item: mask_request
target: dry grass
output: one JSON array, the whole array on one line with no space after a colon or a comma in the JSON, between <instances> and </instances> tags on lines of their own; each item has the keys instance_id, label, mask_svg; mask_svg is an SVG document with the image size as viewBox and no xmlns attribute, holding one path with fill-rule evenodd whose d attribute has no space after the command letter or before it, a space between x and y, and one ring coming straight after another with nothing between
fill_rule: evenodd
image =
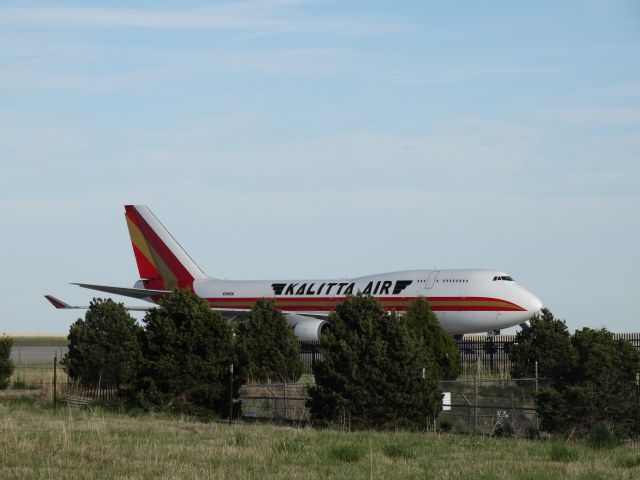
<instances>
[{"instance_id":1,"label":"dry grass","mask_svg":"<svg viewBox=\"0 0 640 480\"><path fill-rule=\"evenodd\" d=\"M559 461L551 452L549 443L431 434L362 432L348 433L326 430L300 429L254 424L201 423L185 418L171 418L160 415L135 416L95 410L52 410L34 407L26 402L0 403L0 478L277 478L386 478L499 479L615 478L630 479L640 477L640 449L636 446L624 446L611 451L592 450L582 444L570 445L575 454L569 461Z\"/></svg>"},{"instance_id":2,"label":"dry grass","mask_svg":"<svg viewBox=\"0 0 640 480\"><path fill-rule=\"evenodd\" d=\"M496 365L494 370L490 369L482 357L478 357L475 361L467 361L463 362L462 367L461 378L476 378L480 380L507 380L511 378L510 371L510 364L496 360L495 365Z\"/></svg>"},{"instance_id":3,"label":"dry grass","mask_svg":"<svg viewBox=\"0 0 640 480\"><path fill-rule=\"evenodd\" d=\"M16 365L10 380L10 390L25 390L38 391L40 395L43 399L51 399L53 390L53 365L48 364L34 364ZM56 384L59 394L68 382L68 377L61 366L58 365L56 375Z\"/></svg>"},{"instance_id":4,"label":"dry grass","mask_svg":"<svg viewBox=\"0 0 640 480\"><path fill-rule=\"evenodd\" d=\"M66 347L68 344L68 340L66 335L36 335L38 334L30 335L22 334L17 336L9 335L12 338L14 347L31 346L62 346Z\"/></svg>"}]
</instances>

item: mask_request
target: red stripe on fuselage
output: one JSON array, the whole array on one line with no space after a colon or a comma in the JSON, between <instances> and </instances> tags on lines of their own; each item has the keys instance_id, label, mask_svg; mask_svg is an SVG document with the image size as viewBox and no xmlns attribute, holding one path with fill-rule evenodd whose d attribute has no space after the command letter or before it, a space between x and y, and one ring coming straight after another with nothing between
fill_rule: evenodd
<instances>
[{"instance_id":1,"label":"red stripe on fuselage","mask_svg":"<svg viewBox=\"0 0 640 480\"><path fill-rule=\"evenodd\" d=\"M524 311L525 309L511 302L501 299L485 297L427 297L433 311ZM337 304L345 301L345 297L267 297L275 299L278 309L292 311L306 311L313 312L334 310ZM248 310L260 298L248 297L244 298L226 297L210 298L205 299L215 308ZM385 310L406 310L411 302L418 297L375 297L380 301ZM447 302L447 305L438 305L438 302ZM482 305L478 303L493 303L493 305Z\"/></svg>"}]
</instances>

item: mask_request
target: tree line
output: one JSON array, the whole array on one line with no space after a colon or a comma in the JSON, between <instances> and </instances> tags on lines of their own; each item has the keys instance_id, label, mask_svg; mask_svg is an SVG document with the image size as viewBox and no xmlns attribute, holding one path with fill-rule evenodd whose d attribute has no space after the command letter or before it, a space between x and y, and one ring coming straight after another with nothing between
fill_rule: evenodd
<instances>
[{"instance_id":1,"label":"tree line","mask_svg":"<svg viewBox=\"0 0 640 480\"><path fill-rule=\"evenodd\" d=\"M299 343L273 300L258 300L246 320L233 325L218 312L210 309L208 303L185 290L176 290L162 299L158 308L149 309L140 326L121 303L94 298L85 316L70 327L68 351L62 362L70 378L82 385L117 387L124 402L150 410L169 410L201 415L239 415L241 405L233 403L243 383L298 382L302 371ZM315 424L347 423L354 428L396 428L423 429L437 417L442 407L442 391L439 381L456 379L462 370L456 341L443 330L425 298L416 299L404 315L385 311L374 297L360 294L349 297L330 314L320 342L321 359L313 364L315 384L309 389L308 407ZM621 438L637 434L640 354L627 340L615 340L608 330L584 328L570 335L565 322L544 308L508 347L512 378L541 377L543 381L535 400L542 430L558 434L580 436L604 428ZM0 388L6 388L13 368L10 358L11 338L0 337Z\"/></svg>"},{"instance_id":2,"label":"tree line","mask_svg":"<svg viewBox=\"0 0 640 480\"><path fill-rule=\"evenodd\" d=\"M262 299L256 303L245 321L237 324L230 323L203 300L184 290L177 290L161 300L159 307L149 310L140 326L121 304L109 300L93 299L84 319L79 319L70 327L68 352L63 360L64 367L73 380L88 386L99 384L117 387L125 400L149 410L164 409L206 415L210 414L227 415L231 408L236 416L241 406L229 404L244 383L296 382L302 374L299 344L281 311L277 309L274 300ZM349 297L332 312L321 339L322 360L314 365L315 385L310 391L309 407L314 420L321 425L345 418L355 426L424 428L440 411L442 395L438 382L444 378L456 378L460 371L459 353L454 339L442 329L425 299L415 300L406 315L385 312L379 302L371 296L358 294Z\"/></svg>"},{"instance_id":3,"label":"tree line","mask_svg":"<svg viewBox=\"0 0 640 480\"><path fill-rule=\"evenodd\" d=\"M511 374L513 378L533 377L537 365L537 374L544 379L536 400L536 406L543 430L558 434L582 436L598 431L607 430L621 438L628 438L638 433L638 395L640 391L640 352L626 339L614 339L612 333L605 329L582 328L571 335L564 321L556 318L548 309L543 309L541 314L532 318L529 327L520 331L507 352L512 362Z\"/></svg>"}]
</instances>

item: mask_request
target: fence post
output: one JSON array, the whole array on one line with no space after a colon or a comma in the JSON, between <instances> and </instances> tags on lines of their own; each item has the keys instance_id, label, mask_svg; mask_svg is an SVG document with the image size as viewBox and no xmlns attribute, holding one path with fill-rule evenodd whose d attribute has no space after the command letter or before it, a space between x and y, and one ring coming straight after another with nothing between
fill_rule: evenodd
<instances>
[{"instance_id":1,"label":"fence post","mask_svg":"<svg viewBox=\"0 0 640 480\"><path fill-rule=\"evenodd\" d=\"M494 335L489 336L490 344L489 342L490 350L490 369L491 373L495 373L494 352L495 354L495 342Z\"/></svg>"},{"instance_id":2,"label":"fence post","mask_svg":"<svg viewBox=\"0 0 640 480\"><path fill-rule=\"evenodd\" d=\"M54 355L53 368L53 402L54 410L56 409L57 405L57 351Z\"/></svg>"},{"instance_id":3,"label":"fence post","mask_svg":"<svg viewBox=\"0 0 640 480\"><path fill-rule=\"evenodd\" d=\"M535 388L536 396L537 396L539 389L539 380L538 361L535 361ZM536 429L539 430L539 418L537 408L535 412L536 418ZM537 397L536 399L536 405L537 403Z\"/></svg>"},{"instance_id":4,"label":"fence post","mask_svg":"<svg viewBox=\"0 0 640 480\"><path fill-rule=\"evenodd\" d=\"M286 380L284 380L283 387L284 407L284 420L286 423L287 419L287 385Z\"/></svg>"},{"instance_id":5,"label":"fence post","mask_svg":"<svg viewBox=\"0 0 640 480\"><path fill-rule=\"evenodd\" d=\"M636 372L636 444L640 439L640 372Z\"/></svg>"},{"instance_id":6,"label":"fence post","mask_svg":"<svg viewBox=\"0 0 640 480\"><path fill-rule=\"evenodd\" d=\"M229 394L230 396L229 401L230 399L229 410L229 420L230 424L232 422L233 414L233 364L231 364L230 367L230 389Z\"/></svg>"},{"instance_id":7,"label":"fence post","mask_svg":"<svg viewBox=\"0 0 640 480\"><path fill-rule=\"evenodd\" d=\"M478 380L476 376L474 374L474 434L477 430L478 416Z\"/></svg>"}]
</instances>

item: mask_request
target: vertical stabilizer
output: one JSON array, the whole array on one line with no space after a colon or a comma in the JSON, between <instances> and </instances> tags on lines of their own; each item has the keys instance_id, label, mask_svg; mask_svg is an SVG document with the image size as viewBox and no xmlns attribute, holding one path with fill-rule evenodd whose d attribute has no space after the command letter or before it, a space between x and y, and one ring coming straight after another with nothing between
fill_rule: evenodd
<instances>
[{"instance_id":1,"label":"vertical stabilizer","mask_svg":"<svg viewBox=\"0 0 640 480\"><path fill-rule=\"evenodd\" d=\"M190 288L195 280L208 278L154 215L146 205L125 205L125 216L140 276L146 288L159 289Z\"/></svg>"}]
</instances>

